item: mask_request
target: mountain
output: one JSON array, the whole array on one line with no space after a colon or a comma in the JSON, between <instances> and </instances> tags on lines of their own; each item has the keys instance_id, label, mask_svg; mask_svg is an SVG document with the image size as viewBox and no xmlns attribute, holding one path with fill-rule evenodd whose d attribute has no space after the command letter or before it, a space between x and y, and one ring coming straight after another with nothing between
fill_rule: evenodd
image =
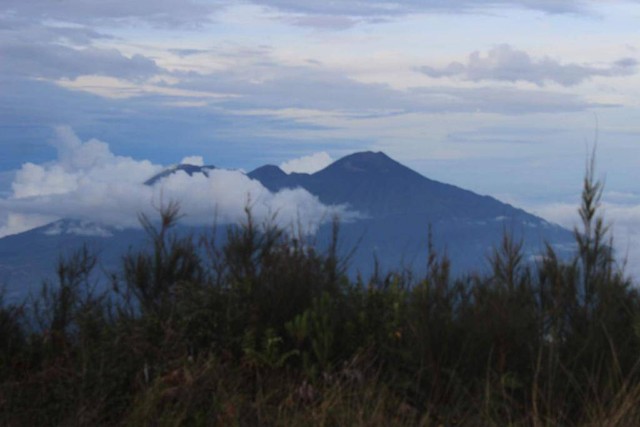
<instances>
[{"instance_id":1,"label":"mountain","mask_svg":"<svg viewBox=\"0 0 640 427\"><path fill-rule=\"evenodd\" d=\"M258 180L272 191L288 188L302 187L318 197L324 204L349 204L352 208L377 218L385 216L401 214L421 214L433 220L445 217L462 218L494 217L502 215L528 215L530 219L535 220L533 216L487 196L480 196L472 192L450 185L431 180L393 160L383 153L364 152L347 156L335 162L326 168L314 174L286 174L275 166L266 166L250 172L248 176Z\"/></svg>"},{"instance_id":2,"label":"mountain","mask_svg":"<svg viewBox=\"0 0 640 427\"><path fill-rule=\"evenodd\" d=\"M560 250L573 248L573 236L571 232L536 216L492 198L427 178L379 152L361 152L342 158L314 174L296 173L287 174L275 165L265 165L246 174L274 192L287 188L304 188L326 205L344 205L358 213L357 218L340 223L340 248L343 254L353 254L348 268L351 274L361 273L366 276L372 272L374 257L382 270L404 267L422 275L426 267L429 229L435 248L451 257L453 273L465 273L471 270L481 270L487 267L487 253L500 242L505 231L524 242L523 249L526 259L533 260L547 242ZM26 289L33 289L43 276L54 272L54 265L59 256L85 244L99 251L105 269L116 268L121 255L130 247L140 247L146 240L141 230L120 230L86 222L63 220L34 230L0 239L0 282L4 281L14 295L23 294ZM182 171L192 175L201 173L207 176L214 166L177 165L149 178L144 184L156 185L171 174ZM315 240L320 247L326 245L331 238L331 223L320 227Z\"/></svg>"},{"instance_id":3,"label":"mountain","mask_svg":"<svg viewBox=\"0 0 640 427\"><path fill-rule=\"evenodd\" d=\"M341 233L345 246L358 246L352 261L352 269L368 274L376 256L383 269L403 266L419 273L425 269L427 257L429 226L432 230L433 243L438 250L447 252L453 262L454 271L459 273L486 268L486 257L491 248L497 245L506 231L524 242L523 250L532 260L547 241L561 251L572 246L573 233L543 219L488 196L482 196L461 188L429 179L393 160L383 153L363 152L346 156L314 174L286 174L274 166L264 166L247 174L273 191L289 188L301 187L316 195L324 204L344 204L361 213L361 220L341 224ZM328 234L326 225L320 234Z\"/></svg>"},{"instance_id":4,"label":"mountain","mask_svg":"<svg viewBox=\"0 0 640 427\"><path fill-rule=\"evenodd\" d=\"M5 298L9 301L22 301L29 293L38 292L42 280L54 280L56 264L60 258L69 256L84 245L99 256L97 271L115 272L121 258L130 248L143 247L147 237L142 230L125 230L85 221L63 219L19 234L7 236L0 239L0 286L5 285Z\"/></svg>"}]
</instances>

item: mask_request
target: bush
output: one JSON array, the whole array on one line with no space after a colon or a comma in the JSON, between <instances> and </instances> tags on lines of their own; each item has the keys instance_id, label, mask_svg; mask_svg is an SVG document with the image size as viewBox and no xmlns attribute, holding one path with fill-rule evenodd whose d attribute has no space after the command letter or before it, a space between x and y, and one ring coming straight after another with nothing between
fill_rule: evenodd
<instances>
[{"instance_id":1,"label":"bush","mask_svg":"<svg viewBox=\"0 0 640 427\"><path fill-rule=\"evenodd\" d=\"M121 272L109 277L115 292L101 294L94 292L96 257L85 249L58 264L58 283L46 283L34 304L0 307L0 425L289 425L293 424L460 425L639 425L639 411L640 299L636 290L616 264L604 220L597 214L602 185L595 180L591 163L585 178L580 213L582 228L575 231L577 247L574 259L561 260L549 245L537 264L524 264L520 244L507 235L489 257L492 267L490 274L451 278L448 259L429 248L427 277L417 280L402 272L351 281L345 274L345 261L337 258L338 229L324 253L303 236L293 236L271 224L257 224L248 209L245 224L228 228L225 244L217 244L215 233L198 239L174 230L180 215L177 205L171 204L161 211L158 224L145 216L140 219L150 238L150 249L124 254Z\"/></svg>"}]
</instances>

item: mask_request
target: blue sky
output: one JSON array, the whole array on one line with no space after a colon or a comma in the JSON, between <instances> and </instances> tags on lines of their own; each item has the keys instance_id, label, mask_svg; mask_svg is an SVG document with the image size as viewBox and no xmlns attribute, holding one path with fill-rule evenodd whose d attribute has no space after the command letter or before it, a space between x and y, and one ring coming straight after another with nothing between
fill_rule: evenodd
<instances>
[{"instance_id":1,"label":"blue sky","mask_svg":"<svg viewBox=\"0 0 640 427\"><path fill-rule=\"evenodd\" d=\"M113 155L167 166L189 155L203 156L205 163L244 170L323 152L334 158L359 150L381 150L427 176L512 202L568 226L573 218L588 149L597 138L598 169L606 178L607 208L628 244L640 238L640 186L637 178L640 165L640 1L569 0L416 0L383 2L351 0L324 2L305 0L208 1L193 0L120 0L88 1L4 0L0 6L0 192L7 207L16 194L11 185L25 162L48 166L61 159L54 142L62 125L82 141L103 140Z\"/></svg>"}]
</instances>

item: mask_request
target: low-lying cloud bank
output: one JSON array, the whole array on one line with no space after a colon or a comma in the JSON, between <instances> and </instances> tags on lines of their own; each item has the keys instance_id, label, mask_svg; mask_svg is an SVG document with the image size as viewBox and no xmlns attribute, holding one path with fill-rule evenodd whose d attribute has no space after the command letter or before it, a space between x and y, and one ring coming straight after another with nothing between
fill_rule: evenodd
<instances>
[{"instance_id":1,"label":"low-lying cloud bank","mask_svg":"<svg viewBox=\"0 0 640 427\"><path fill-rule=\"evenodd\" d=\"M620 262L626 262L626 272L636 279L640 279L640 226L640 195L614 193L608 194L606 193L600 210L605 219L605 223L609 225L614 241L614 247ZM531 211L547 219L555 222L570 229L576 226L580 229L578 211L578 204L568 203L554 203L530 208Z\"/></svg>"},{"instance_id":2,"label":"low-lying cloud bank","mask_svg":"<svg viewBox=\"0 0 640 427\"><path fill-rule=\"evenodd\" d=\"M143 213L153 217L159 207L173 201L179 203L184 216L182 222L191 225L202 225L236 223L245 219L245 208L249 206L257 221L264 221L274 218L276 223L286 228L301 225L306 232L311 232L324 221L329 221L336 216L346 220L356 215L342 206L325 206L315 196L302 189L283 190L273 194L259 182L251 179L239 171L216 169L209 172L208 176L197 174L191 176L181 171L171 174L153 186L144 185L145 181L163 170L163 166L113 154L106 143L93 139L83 143L68 126L56 129L56 138L51 141L58 154L56 161L45 164L26 163L16 174L12 184L12 194L0 199L0 237L21 232L63 218L91 221L120 228L138 227L138 214ZM202 157L194 156L183 160L202 165Z\"/></svg>"}]
</instances>

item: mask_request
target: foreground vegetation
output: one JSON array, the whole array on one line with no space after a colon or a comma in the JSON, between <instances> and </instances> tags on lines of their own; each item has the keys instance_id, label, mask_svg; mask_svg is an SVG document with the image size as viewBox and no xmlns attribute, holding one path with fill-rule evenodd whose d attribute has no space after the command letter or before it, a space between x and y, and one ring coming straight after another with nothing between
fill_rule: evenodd
<instances>
[{"instance_id":1,"label":"foreground vegetation","mask_svg":"<svg viewBox=\"0 0 640 427\"><path fill-rule=\"evenodd\" d=\"M33 425L147 425L158 426L193 425L497 425L531 426L562 425L624 426L640 425L640 298L615 262L605 226L597 211L601 188L590 169L585 180L575 258L562 261L549 246L534 265L524 260L520 244L506 235L490 256L492 273L452 279L447 258L430 251L427 276L418 280L402 272L351 280L344 274L347 260L338 258L337 236L324 252L272 226L256 225L249 213L243 227L230 228L223 245L218 244L215 235L197 238L171 233L179 214L175 204L162 209L160 225L142 218L151 239L149 250L124 255L121 271L108 277L113 288L108 294L95 291L96 257L84 249L59 263L56 283L44 285L40 296L22 305L4 305L0 310L0 424L10 426Z\"/></svg>"}]
</instances>

